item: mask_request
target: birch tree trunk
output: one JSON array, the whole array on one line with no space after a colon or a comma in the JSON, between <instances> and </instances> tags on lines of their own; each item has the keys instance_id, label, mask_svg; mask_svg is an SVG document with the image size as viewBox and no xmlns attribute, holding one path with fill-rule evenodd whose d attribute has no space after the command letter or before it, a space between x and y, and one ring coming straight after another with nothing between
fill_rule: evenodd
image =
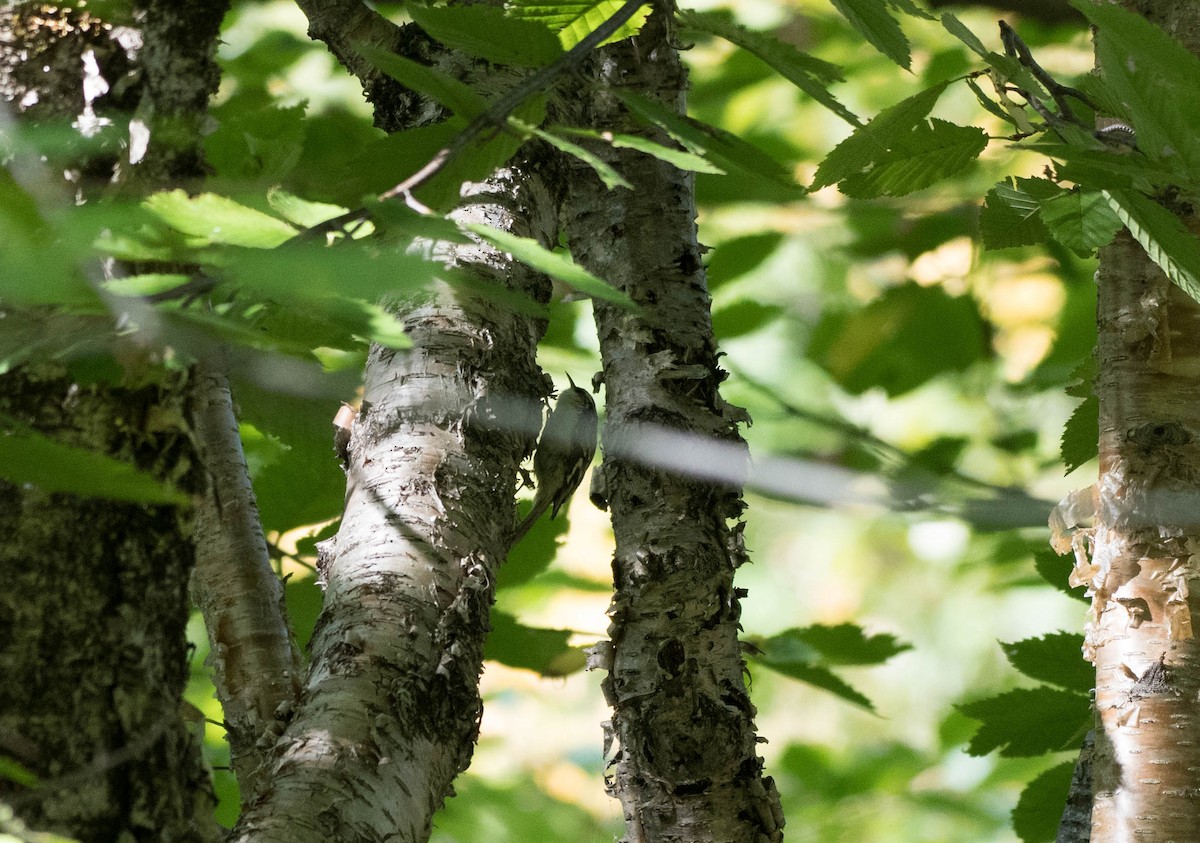
<instances>
[{"instance_id":1,"label":"birch tree trunk","mask_svg":"<svg viewBox=\"0 0 1200 843\"><path fill-rule=\"evenodd\" d=\"M597 662L610 672L603 686L613 712L610 730L619 745L610 790L624 805L627 841L741 843L782 840L783 818L773 780L763 775L738 638L741 592L733 586L733 572L745 559L740 529L727 524L744 510L739 488L696 480L683 473L644 465L630 458L635 443L648 432L667 430L678 436L672 442L684 461L703 462L705 441L746 453L736 427L745 412L724 403L717 390L721 379L697 232L692 175L638 152L599 149L636 189L607 191L593 173L572 162L564 221L573 255L591 271L618 287L644 309L641 315L597 302L595 313L603 360L607 410L602 476L617 542L613 568L616 593L610 609L610 642L596 651ZM659 143L672 143L662 132L649 132L620 106L613 93L624 88L655 99L683 114L687 74L668 34L670 4L661 1L635 41L606 48L587 68L585 88L567 97L563 108L580 124L597 130L646 134Z\"/></svg>"},{"instance_id":2,"label":"birch tree trunk","mask_svg":"<svg viewBox=\"0 0 1200 843\"><path fill-rule=\"evenodd\" d=\"M1123 231L1101 254L1098 277L1098 375L1095 386L1100 405L1100 474L1097 490L1097 520L1089 578L1096 595L1086 645L1095 662L1097 726L1093 771L1092 842L1200 840L1200 645L1195 637L1197 554L1200 537L1200 306L1168 281L1133 238ZM1200 9L1190 2L1125 3L1181 38L1193 52L1200 48Z\"/></svg>"},{"instance_id":3,"label":"birch tree trunk","mask_svg":"<svg viewBox=\"0 0 1200 843\"><path fill-rule=\"evenodd\" d=\"M186 586L193 559L187 508L117 503L0 482L0 574L5 584L0 596L0 730L4 753L17 759L41 780L35 790L0 780L0 795L30 827L54 830L85 841L133 840L212 841L219 839L208 776L200 755L195 718L184 716L180 700L188 672L185 629L189 609ZM138 111L148 135L135 181L144 185L197 176L193 134L185 148L159 132L154 115L197 121L215 85L214 41L225 5L202 3L183 11L154 1L135 5L150 23L144 30L113 27L86 12L40 4L6 4L0 13L0 108L19 121L111 133L102 151L16 168L45 215L60 205L96 200L98 192L130 177L130 162L113 142L129 137L129 113ZM180 374L161 375L137 386L77 381L64 362L33 358L0 377L0 422L6 432L24 426L61 443L121 459L197 495L204 485L186 425L185 380ZM139 378L142 348L113 344ZM9 312L5 323L54 316ZM80 327L103 331L112 321L101 317ZM167 79L183 67L190 74ZM65 169L70 183L57 179Z\"/></svg>"},{"instance_id":4,"label":"birch tree trunk","mask_svg":"<svg viewBox=\"0 0 1200 843\"><path fill-rule=\"evenodd\" d=\"M402 352L375 345L368 356L363 401L350 436L346 505L338 535L323 545L318 566L326 594L311 645L311 663L295 716L274 747L268 787L235 828L237 841L424 841L431 835L431 820L472 756L482 707L478 686L497 569L507 553L515 516L514 491L520 463L532 448L540 423L539 400L548 391L534 354L546 324L445 284L420 301L404 301L395 308L413 347ZM472 69L452 54L438 53L412 28L390 33L387 22L355 3L305 3L311 29L359 79L376 107L375 123L391 132L427 121L434 109L376 74L356 53L352 29L377 44L395 45L462 77ZM553 171L548 162L519 159L484 182L466 184L455 217L554 244L556 200L536 173ZM449 265L471 273L484 283L548 302L550 282L488 245L426 244ZM491 67L474 85L487 96L513 80Z\"/></svg>"}]
</instances>

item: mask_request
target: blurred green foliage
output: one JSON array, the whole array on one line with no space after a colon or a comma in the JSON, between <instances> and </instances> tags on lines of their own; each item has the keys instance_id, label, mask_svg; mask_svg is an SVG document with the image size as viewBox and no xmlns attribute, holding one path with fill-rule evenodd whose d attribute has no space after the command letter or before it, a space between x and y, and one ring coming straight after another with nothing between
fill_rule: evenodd
<instances>
[{"instance_id":1,"label":"blurred green foliage","mask_svg":"<svg viewBox=\"0 0 1200 843\"><path fill-rule=\"evenodd\" d=\"M799 504L768 484L750 500L745 538L755 564L740 572L752 683L768 766L782 793L790 840L909 842L936 840L1012 841L1011 810L1023 841L1050 840L1085 717L1088 669L1077 660L1082 606L1063 594L1070 563L1046 552L1045 503L1088 481L1064 474L1086 464L1095 454L1096 420L1087 365L1094 339L1093 251L1124 221L1182 288L1197 283L1194 238L1156 215L1147 197L1168 182L1190 189L1198 146L1190 123L1162 117L1168 101L1177 116L1196 99L1197 65L1113 7L1080 3L1094 22L1132 27L1129 43L1103 42L1101 61L1168 55L1160 74L1122 73L1117 84L1142 128L1180 150L1184 162L1109 147L1070 127L1015 142L1031 112L1015 120L978 72L1028 87L1028 72L1003 54L992 13L974 10L938 21L904 0L707 2L681 18L692 82L687 119L631 92L622 101L686 150L696 181L716 332L731 374L725 393L756 421L744 431L757 461L792 455L796 483L822 484L812 466L837 467L874 490L833 511ZM314 542L333 532L346 489L331 447L330 421L340 402L353 400L368 340L403 348L406 337L380 303L435 280L464 284L405 247L453 226L384 207L335 247L277 245L302 228L363 205L423 164L467 123L464 118L388 137L374 128L355 83L338 68L289 2L234 2L220 55L225 76L204 144L212 174L202 194L162 193L139 206L48 207L15 167L48 136L18 128L0 136L6 167L0 175L0 306L22 310L0 326L0 370L45 354L92 378L144 377L133 362L114 359L106 305L78 266L95 254L200 267L214 280L201 304L186 298L159 305L141 326L179 362L214 338L232 348L234 388L262 519L274 548L297 638L305 646L320 608ZM487 706L476 763L436 822L436 841L607 840L620 833L620 807L604 796L599 679L582 674L582 648L604 637L611 535L581 494L568 515L536 526L503 570L484 686ZM549 314L542 362L585 383L600 364L587 302L534 304L496 296L495 305ZM543 118L540 100L477 145L419 195L428 205L450 207L460 182L500 164ZM6 460L16 479L79 492L103 488L150 502L170 493L108 465L46 453L40 480ZM478 34L496 10L468 12L483 23L430 7L414 11L438 37L477 54L535 65L554 59L558 43L492 45ZM1041 62L1064 84L1081 84L1093 61L1084 25L1053 27L1012 20ZM223 823L234 821L238 797L203 661L204 632L194 621L191 701L211 719L206 736ZM482 106L473 91L380 56L385 70L471 114ZM189 279L150 271L108 292L131 300ZM560 253L526 252L561 281L588 288ZM0 420L8 452L30 447L29 436ZM561 149L580 135L544 126ZM541 24L509 20L514 32ZM380 6L401 21L402 6Z\"/></svg>"}]
</instances>

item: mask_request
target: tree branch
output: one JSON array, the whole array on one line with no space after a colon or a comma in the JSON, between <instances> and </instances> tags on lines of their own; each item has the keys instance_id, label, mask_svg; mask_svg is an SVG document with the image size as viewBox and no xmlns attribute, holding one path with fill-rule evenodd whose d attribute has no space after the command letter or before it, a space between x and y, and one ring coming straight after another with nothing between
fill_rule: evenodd
<instances>
[{"instance_id":1,"label":"tree branch","mask_svg":"<svg viewBox=\"0 0 1200 843\"><path fill-rule=\"evenodd\" d=\"M223 710L233 769L238 779L244 805L255 798L262 783L258 776L266 764L266 754L260 739L275 726L276 718L298 699L301 664L284 615L282 586L271 567L233 409L229 385L224 372L208 361L196 367L191 398L191 422L208 480L196 517L196 565L192 577L192 597L204 616L211 648L208 662Z\"/></svg>"}]
</instances>

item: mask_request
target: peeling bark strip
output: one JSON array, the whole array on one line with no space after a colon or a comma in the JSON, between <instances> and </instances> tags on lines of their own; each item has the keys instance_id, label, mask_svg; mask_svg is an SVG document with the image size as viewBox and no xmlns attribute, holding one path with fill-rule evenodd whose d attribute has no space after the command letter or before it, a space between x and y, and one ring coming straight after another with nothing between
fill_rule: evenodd
<instances>
[{"instance_id":1,"label":"peeling bark strip","mask_svg":"<svg viewBox=\"0 0 1200 843\"><path fill-rule=\"evenodd\" d=\"M733 587L733 572L745 559L739 528L726 525L744 509L738 489L717 486L621 460L621 441L645 422L742 445L734 420L741 411L724 404L717 389L721 380L696 229L692 176L645 154L596 147L636 189L607 191L590 169L573 160L564 218L572 252L582 264L626 293L645 310L642 317L596 301L595 309L603 359L607 414L603 471L617 544L613 567L616 592L611 608L610 644L595 651L596 661L610 671L603 687L614 712L610 730L620 743L609 791L623 803L628 843L758 843L781 840L783 820L773 779L763 775L738 639L739 591ZM660 144L672 142L626 115L606 88L627 87L683 111L687 75L667 34L667 4L661 2L635 42L608 47L588 68L590 86L568 95L560 105L577 124L595 129L647 134Z\"/></svg>"},{"instance_id":2,"label":"peeling bark strip","mask_svg":"<svg viewBox=\"0 0 1200 843\"><path fill-rule=\"evenodd\" d=\"M1101 253L1098 314L1099 326L1097 394L1100 402L1100 477L1097 489L1097 519L1089 578L1095 601L1086 643L1097 667L1096 701L1098 724L1095 754L1092 840L1096 843L1136 840L1143 843L1192 839L1200 825L1200 707L1200 646L1193 634L1196 603L1190 592L1200 572L1197 560L1200 543L1200 425L1196 416L1200 401L1200 306L1171 284L1126 232Z\"/></svg>"}]
</instances>

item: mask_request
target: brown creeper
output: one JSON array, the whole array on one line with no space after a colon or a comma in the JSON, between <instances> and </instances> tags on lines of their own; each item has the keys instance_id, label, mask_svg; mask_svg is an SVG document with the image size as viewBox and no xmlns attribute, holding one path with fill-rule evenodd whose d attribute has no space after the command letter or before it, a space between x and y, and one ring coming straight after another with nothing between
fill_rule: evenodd
<instances>
[{"instance_id":1,"label":"brown creeper","mask_svg":"<svg viewBox=\"0 0 1200 843\"><path fill-rule=\"evenodd\" d=\"M580 483L595 454L597 435L597 415L593 399L587 391L576 386L568 374L571 386L560 395L542 430L534 457L534 471L537 481L537 489L532 507L516 529L512 540L514 544L519 541L547 508L551 508L551 518L555 517Z\"/></svg>"}]
</instances>

